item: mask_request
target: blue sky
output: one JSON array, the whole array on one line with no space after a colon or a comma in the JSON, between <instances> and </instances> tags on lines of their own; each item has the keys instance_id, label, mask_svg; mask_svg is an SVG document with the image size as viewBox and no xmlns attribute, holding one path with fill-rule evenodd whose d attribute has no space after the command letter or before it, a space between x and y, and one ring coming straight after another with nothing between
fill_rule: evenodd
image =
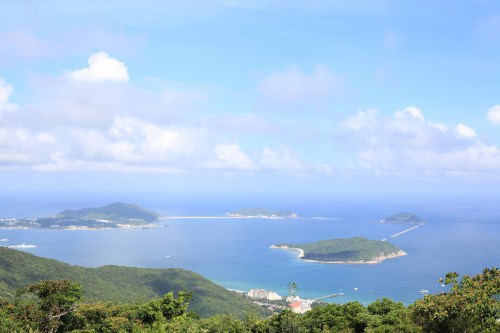
<instances>
[{"instance_id":1,"label":"blue sky","mask_svg":"<svg viewBox=\"0 0 500 333\"><path fill-rule=\"evenodd\" d=\"M0 9L0 176L4 192L52 189L98 191L111 188L128 191L238 192L354 193L469 192L496 194L500 179L500 2L487 0L469 1L320 1L227 0L223 1L16 1L3 0Z\"/></svg>"}]
</instances>

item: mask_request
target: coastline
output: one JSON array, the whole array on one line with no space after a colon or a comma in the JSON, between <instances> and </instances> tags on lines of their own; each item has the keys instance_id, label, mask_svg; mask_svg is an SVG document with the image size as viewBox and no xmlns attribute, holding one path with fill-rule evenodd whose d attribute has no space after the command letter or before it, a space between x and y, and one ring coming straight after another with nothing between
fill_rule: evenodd
<instances>
[{"instance_id":1,"label":"coastline","mask_svg":"<svg viewBox=\"0 0 500 333\"><path fill-rule=\"evenodd\" d=\"M277 249L293 250L298 252L298 258L306 262L310 262L328 264L376 264L380 263L385 260L399 257L409 255L404 251L400 250L396 252L386 255L380 255L368 261L358 260L360 261L324 261L308 259L303 258L305 254L301 248L292 248L285 245L282 246L272 245L270 248Z\"/></svg>"}]
</instances>

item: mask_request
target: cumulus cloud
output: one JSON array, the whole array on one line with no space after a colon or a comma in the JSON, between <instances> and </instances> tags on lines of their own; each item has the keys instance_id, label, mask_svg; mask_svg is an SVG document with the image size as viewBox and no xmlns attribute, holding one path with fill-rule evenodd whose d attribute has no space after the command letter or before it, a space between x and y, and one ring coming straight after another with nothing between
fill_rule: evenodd
<instances>
[{"instance_id":1,"label":"cumulus cloud","mask_svg":"<svg viewBox=\"0 0 500 333\"><path fill-rule=\"evenodd\" d=\"M500 105L496 105L489 108L487 113L487 117L490 122L496 125L500 125Z\"/></svg>"},{"instance_id":2,"label":"cumulus cloud","mask_svg":"<svg viewBox=\"0 0 500 333\"><path fill-rule=\"evenodd\" d=\"M457 135L460 138L471 139L476 137L476 132L470 127L461 123L459 124L457 124L455 128Z\"/></svg>"},{"instance_id":3,"label":"cumulus cloud","mask_svg":"<svg viewBox=\"0 0 500 333\"><path fill-rule=\"evenodd\" d=\"M377 119L378 111L375 109L370 109L366 111L358 111L357 114L346 119L341 122L341 127L355 131L359 131L366 128L374 128L377 124L378 120Z\"/></svg>"},{"instance_id":4,"label":"cumulus cloud","mask_svg":"<svg viewBox=\"0 0 500 333\"><path fill-rule=\"evenodd\" d=\"M16 105L9 102L10 97L13 92L13 88L12 85L7 84L0 76L0 116L3 111L11 111L17 108L17 106Z\"/></svg>"},{"instance_id":5,"label":"cumulus cloud","mask_svg":"<svg viewBox=\"0 0 500 333\"><path fill-rule=\"evenodd\" d=\"M283 72L274 73L264 78L258 85L258 90L267 102L278 104L283 104L289 106L299 103L315 103L323 101L330 97L333 93L342 91L342 84L340 79L334 74L326 68L322 66L316 66L312 73L307 73L297 67L292 67Z\"/></svg>"},{"instance_id":6,"label":"cumulus cloud","mask_svg":"<svg viewBox=\"0 0 500 333\"><path fill-rule=\"evenodd\" d=\"M425 122L425 119L420 109L417 108L412 106L410 106L400 111L396 111L395 113L395 117L397 118L401 118L412 117L418 119L423 122Z\"/></svg>"},{"instance_id":7,"label":"cumulus cloud","mask_svg":"<svg viewBox=\"0 0 500 333\"><path fill-rule=\"evenodd\" d=\"M262 152L260 158L260 164L262 168L269 170L279 170L298 171L302 171L303 167L296 156L286 147L281 147L275 150L265 147Z\"/></svg>"},{"instance_id":8,"label":"cumulus cloud","mask_svg":"<svg viewBox=\"0 0 500 333\"><path fill-rule=\"evenodd\" d=\"M410 107L397 112L391 117L386 117L372 110L362 111L341 123L341 130L338 137L356 156L349 167L359 171L363 170L378 174L402 175L427 177L440 176L461 176L474 174L485 173L495 176L500 169L500 149L494 145L483 142L477 138L476 132L470 127L462 123L452 126L438 123L427 122L422 111L414 107Z\"/></svg>"},{"instance_id":9,"label":"cumulus cloud","mask_svg":"<svg viewBox=\"0 0 500 333\"><path fill-rule=\"evenodd\" d=\"M253 170L257 169L257 165L245 154L237 144L222 144L215 147L214 152L216 156L216 159L208 162L208 166L215 169L238 170Z\"/></svg>"},{"instance_id":10,"label":"cumulus cloud","mask_svg":"<svg viewBox=\"0 0 500 333\"><path fill-rule=\"evenodd\" d=\"M88 59L88 67L70 72L66 75L72 80L77 81L88 81L92 82L99 81L109 81L128 82L129 80L128 70L124 63L116 59L109 56L106 52L101 51L91 55Z\"/></svg>"}]
</instances>

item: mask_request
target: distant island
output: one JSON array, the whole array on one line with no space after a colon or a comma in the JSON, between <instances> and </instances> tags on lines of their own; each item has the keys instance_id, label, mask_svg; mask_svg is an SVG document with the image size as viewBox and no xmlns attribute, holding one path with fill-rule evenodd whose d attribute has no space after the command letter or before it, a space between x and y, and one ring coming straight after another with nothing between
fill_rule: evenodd
<instances>
[{"instance_id":1,"label":"distant island","mask_svg":"<svg viewBox=\"0 0 500 333\"><path fill-rule=\"evenodd\" d=\"M0 227L7 228L57 228L77 230L96 229L123 228L147 228L156 227L153 223L159 219L160 214L143 208L136 205L116 202L105 206L94 208L86 208L75 210L66 210L59 213L52 217L47 217L31 219L17 219L13 218L5 219L0 219Z\"/></svg>"},{"instance_id":2,"label":"distant island","mask_svg":"<svg viewBox=\"0 0 500 333\"><path fill-rule=\"evenodd\" d=\"M291 211L285 210L280 210L276 211L263 208L244 208L225 214L230 217L236 217L259 218L297 218L298 216L297 214Z\"/></svg>"},{"instance_id":3,"label":"distant island","mask_svg":"<svg viewBox=\"0 0 500 333\"><path fill-rule=\"evenodd\" d=\"M414 214L410 213L399 213L401 214L397 214L389 216L379 221L382 223L403 224L423 224L426 222L423 220L418 216Z\"/></svg>"},{"instance_id":4,"label":"distant island","mask_svg":"<svg viewBox=\"0 0 500 333\"><path fill-rule=\"evenodd\" d=\"M304 244L293 244L289 243L274 245L270 246L274 248L295 250L299 252L299 258L308 261L333 264L370 264L379 263L386 259L400 257L408 254L397 247L385 241L380 241L372 240L362 237L353 237L355 238L325 240Z\"/></svg>"}]
</instances>

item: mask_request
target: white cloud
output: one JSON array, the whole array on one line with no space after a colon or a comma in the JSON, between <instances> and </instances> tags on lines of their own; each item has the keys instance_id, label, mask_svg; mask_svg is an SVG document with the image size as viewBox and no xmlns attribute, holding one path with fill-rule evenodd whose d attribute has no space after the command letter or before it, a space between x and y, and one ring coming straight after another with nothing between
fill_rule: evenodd
<instances>
[{"instance_id":1,"label":"white cloud","mask_svg":"<svg viewBox=\"0 0 500 333\"><path fill-rule=\"evenodd\" d=\"M12 85L7 84L0 76L0 116L3 111L11 111L17 108L18 107L14 104L10 103L9 102L10 97L13 92L13 88Z\"/></svg>"},{"instance_id":2,"label":"white cloud","mask_svg":"<svg viewBox=\"0 0 500 333\"><path fill-rule=\"evenodd\" d=\"M67 77L75 81L88 81L92 82L97 81L110 81L127 82L129 81L129 77L127 69L123 62L109 56L106 52L101 51L91 55L88 60L89 67L67 73Z\"/></svg>"},{"instance_id":3,"label":"white cloud","mask_svg":"<svg viewBox=\"0 0 500 333\"><path fill-rule=\"evenodd\" d=\"M358 124L364 124L367 112L360 112L356 115L345 120L339 138L355 154L355 158L348 163L353 170L363 171L376 174L399 175L414 177L444 177L468 176L480 174L496 178L500 169L500 150L497 146L481 142L476 133L472 128L462 123L452 127L444 124L426 122L422 112L415 108L406 108L405 110L396 112L393 117L385 117L376 113L371 113L368 124L377 124L368 126Z\"/></svg>"},{"instance_id":4,"label":"white cloud","mask_svg":"<svg viewBox=\"0 0 500 333\"><path fill-rule=\"evenodd\" d=\"M374 109L370 109L366 111L360 111L354 116L348 118L341 122L341 127L355 131L359 131L368 128L374 128L377 124L377 119L378 111Z\"/></svg>"},{"instance_id":5,"label":"white cloud","mask_svg":"<svg viewBox=\"0 0 500 333\"><path fill-rule=\"evenodd\" d=\"M278 170L299 171L303 169L303 167L299 161L292 153L287 147L281 147L277 150L273 150L265 146L261 154L259 163L262 168L269 170Z\"/></svg>"},{"instance_id":6,"label":"white cloud","mask_svg":"<svg viewBox=\"0 0 500 333\"><path fill-rule=\"evenodd\" d=\"M320 102L328 98L334 93L342 91L342 85L340 79L325 67L321 66L316 66L312 74L306 73L297 67L293 67L283 72L274 73L264 78L258 85L258 91L262 94L266 101L273 103L291 106L298 103L315 103Z\"/></svg>"},{"instance_id":7,"label":"white cloud","mask_svg":"<svg viewBox=\"0 0 500 333\"><path fill-rule=\"evenodd\" d=\"M476 132L470 127L461 123L457 125L456 124L455 130L457 134L457 137L461 138L470 139L475 138L476 136Z\"/></svg>"},{"instance_id":8,"label":"white cloud","mask_svg":"<svg viewBox=\"0 0 500 333\"><path fill-rule=\"evenodd\" d=\"M208 167L216 169L239 170L253 170L257 169L257 165L245 154L237 144L222 144L215 147L214 152L217 159L208 162Z\"/></svg>"},{"instance_id":9,"label":"white cloud","mask_svg":"<svg viewBox=\"0 0 500 333\"><path fill-rule=\"evenodd\" d=\"M500 125L500 105L496 105L489 108L487 113L487 117L490 122L496 125Z\"/></svg>"},{"instance_id":10,"label":"white cloud","mask_svg":"<svg viewBox=\"0 0 500 333\"><path fill-rule=\"evenodd\" d=\"M395 117L402 119L400 118L412 117L418 119L423 122L425 122L425 119L420 109L417 108L412 106L410 106L400 111L396 111L395 113Z\"/></svg>"}]
</instances>

